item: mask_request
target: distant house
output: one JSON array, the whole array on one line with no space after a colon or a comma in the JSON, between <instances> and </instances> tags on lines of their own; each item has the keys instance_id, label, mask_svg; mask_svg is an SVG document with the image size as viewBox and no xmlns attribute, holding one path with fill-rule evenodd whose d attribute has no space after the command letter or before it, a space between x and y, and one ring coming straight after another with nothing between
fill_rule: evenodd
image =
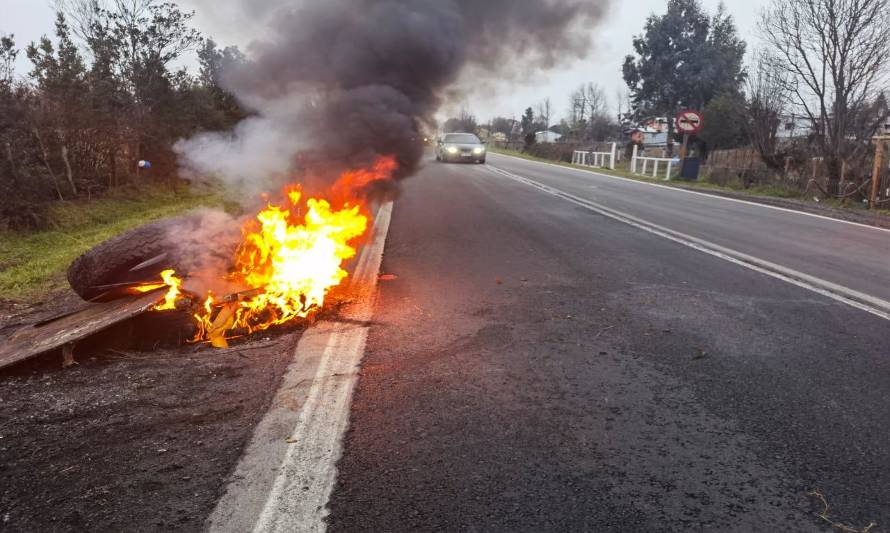
<instances>
[{"instance_id":1,"label":"distant house","mask_svg":"<svg viewBox=\"0 0 890 533\"><path fill-rule=\"evenodd\" d=\"M661 132L654 129L643 127L637 127L625 131L625 134L629 136L632 141L641 143L644 148L652 147L655 148L662 148L667 146L668 136L667 131Z\"/></svg>"},{"instance_id":2,"label":"distant house","mask_svg":"<svg viewBox=\"0 0 890 533\"><path fill-rule=\"evenodd\" d=\"M811 120L805 116L791 114L780 116L780 122L776 134L777 138L787 140L806 137L813 133L813 125Z\"/></svg>"},{"instance_id":3,"label":"distant house","mask_svg":"<svg viewBox=\"0 0 890 533\"><path fill-rule=\"evenodd\" d=\"M535 139L537 143L554 143L563 137L563 135L549 130L541 131L535 133Z\"/></svg>"},{"instance_id":4,"label":"distant house","mask_svg":"<svg viewBox=\"0 0 890 533\"><path fill-rule=\"evenodd\" d=\"M667 133L669 129L669 120L665 117L652 117L645 119L641 122L640 127L647 132L656 133Z\"/></svg>"},{"instance_id":5,"label":"distant house","mask_svg":"<svg viewBox=\"0 0 890 533\"><path fill-rule=\"evenodd\" d=\"M663 148L667 146L668 140L669 120L665 117L650 117L642 120L639 124L634 124L628 121L624 125L624 134L634 142L642 144L644 148Z\"/></svg>"}]
</instances>

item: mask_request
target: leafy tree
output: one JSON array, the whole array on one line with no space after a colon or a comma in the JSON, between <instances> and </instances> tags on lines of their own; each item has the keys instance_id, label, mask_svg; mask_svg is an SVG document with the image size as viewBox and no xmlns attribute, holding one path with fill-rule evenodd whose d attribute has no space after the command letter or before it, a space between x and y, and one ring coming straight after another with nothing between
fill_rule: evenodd
<instances>
[{"instance_id":1,"label":"leafy tree","mask_svg":"<svg viewBox=\"0 0 890 533\"><path fill-rule=\"evenodd\" d=\"M702 108L718 95L738 90L745 77L743 62L746 45L738 36L733 19L721 4L716 15L709 17L697 0L669 0L666 14L649 16L642 34L633 39L634 55L627 55L623 67L623 77L631 91L634 104L641 113L669 116L669 147L673 142L673 117L683 108Z\"/></svg>"},{"instance_id":2,"label":"leafy tree","mask_svg":"<svg viewBox=\"0 0 890 533\"><path fill-rule=\"evenodd\" d=\"M78 126L82 121L83 103L87 88L85 79L86 69L83 59L72 39L70 30L63 14L57 13L56 25L57 47L46 37L41 38L39 44L32 43L27 49L27 55L34 67L31 74L43 99L43 104L33 115L33 133L38 142L45 167L53 182L57 183L56 173L53 169L56 150L72 193L76 197L78 189L70 156L73 144L79 142Z\"/></svg>"},{"instance_id":3,"label":"leafy tree","mask_svg":"<svg viewBox=\"0 0 890 533\"><path fill-rule=\"evenodd\" d=\"M535 113L532 107L528 107L525 111L521 119L521 130L524 137L528 135L529 133L534 134L536 129Z\"/></svg>"},{"instance_id":4,"label":"leafy tree","mask_svg":"<svg viewBox=\"0 0 890 533\"><path fill-rule=\"evenodd\" d=\"M746 102L744 96L737 91L731 91L722 94L711 100L703 109L703 117L704 123L703 128L698 137L706 151L721 149L730 149L748 145L750 140L745 123L746 117Z\"/></svg>"},{"instance_id":5,"label":"leafy tree","mask_svg":"<svg viewBox=\"0 0 890 533\"><path fill-rule=\"evenodd\" d=\"M14 35L2 35L0 38L0 87L9 88L12 84L14 76L14 65L18 55L18 50L15 44Z\"/></svg>"},{"instance_id":6,"label":"leafy tree","mask_svg":"<svg viewBox=\"0 0 890 533\"><path fill-rule=\"evenodd\" d=\"M198 49L199 73L198 79L199 85L194 89L202 93L197 103L200 107L200 111L205 118L203 125L209 129L223 129L235 122L245 118L245 113L233 95L223 87L223 81L227 72L245 63L247 58L237 47L233 46L220 49L212 39L205 39L202 46Z\"/></svg>"}]
</instances>

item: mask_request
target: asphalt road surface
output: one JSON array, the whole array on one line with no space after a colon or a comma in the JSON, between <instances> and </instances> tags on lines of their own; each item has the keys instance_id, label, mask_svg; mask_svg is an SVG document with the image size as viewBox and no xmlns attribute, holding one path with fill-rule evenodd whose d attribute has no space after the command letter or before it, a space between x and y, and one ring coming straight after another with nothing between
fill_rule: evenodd
<instances>
[{"instance_id":1,"label":"asphalt road surface","mask_svg":"<svg viewBox=\"0 0 890 533\"><path fill-rule=\"evenodd\" d=\"M848 526L889 532L890 522L890 321L831 297L622 222L515 178L521 177L632 216L882 300L890 299L890 232L492 155L487 166L430 164L406 183L393 212L381 271L397 276L381 282L327 520L330 531L832 531L818 516L823 503L807 492L817 489L829 504L828 517Z\"/></svg>"}]
</instances>

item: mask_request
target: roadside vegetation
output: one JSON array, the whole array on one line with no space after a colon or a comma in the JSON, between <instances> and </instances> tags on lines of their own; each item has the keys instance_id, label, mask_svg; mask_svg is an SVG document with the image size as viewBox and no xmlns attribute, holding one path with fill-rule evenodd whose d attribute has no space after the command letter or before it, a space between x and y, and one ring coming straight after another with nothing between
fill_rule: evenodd
<instances>
[{"instance_id":1,"label":"roadside vegetation","mask_svg":"<svg viewBox=\"0 0 890 533\"><path fill-rule=\"evenodd\" d=\"M237 210L237 205L226 202L220 194L211 190L198 190L188 187L170 188L128 186L119 188L100 199L57 202L50 207L46 214L48 228L26 232L8 230L0 231L0 299L25 300L36 300L67 286L65 271L72 260L93 246L117 234L148 222L172 216L200 207L224 208L232 212Z\"/></svg>"},{"instance_id":2,"label":"roadside vegetation","mask_svg":"<svg viewBox=\"0 0 890 533\"><path fill-rule=\"evenodd\" d=\"M157 0L59 0L54 34L30 43L17 43L14 35L0 35L0 299L37 299L66 285L64 274L69 262L88 249L119 232L200 206L222 207L226 203L212 185L192 185L180 178L175 143L199 132L228 130L247 114L219 83L227 69L245 60L236 47L222 47L190 27L194 13L183 11L174 3ZM196 59L198 70L194 74L177 66L188 54ZM24 77L14 67L24 55L32 67Z\"/></svg>"},{"instance_id":3,"label":"roadside vegetation","mask_svg":"<svg viewBox=\"0 0 890 533\"><path fill-rule=\"evenodd\" d=\"M861 202L855 202L848 199L823 198L815 194L803 194L800 190L773 184L752 185L745 187L739 182L733 185L728 185L724 183L714 183L703 177L696 181L680 180L676 179L668 181L661 178L655 178L631 173L626 163L616 165L616 170L605 168L593 168L565 161L536 156L526 152L493 146L488 151L533 161L542 162L640 181L681 188L727 193L734 197L750 197L753 201L758 197L791 200L823 207L854 209L861 212L868 206ZM879 208L869 212L877 216L890 217L890 209Z\"/></svg>"},{"instance_id":4,"label":"roadside vegetation","mask_svg":"<svg viewBox=\"0 0 890 533\"><path fill-rule=\"evenodd\" d=\"M183 12L175 3L156 0L113 1L107 0L59 0L54 34L31 43L17 43L14 35L0 35L0 231L30 231L52 228L59 206L105 198L121 199L118 190L126 191L135 184L151 196L154 189L161 195L178 180L176 141L204 131L226 131L246 115L242 108L219 84L226 69L244 60L237 47L222 48L190 27L194 12ZM198 72L192 73L175 66L187 55L197 56ZM16 61L24 54L32 67L24 78L15 69Z\"/></svg>"}]
</instances>

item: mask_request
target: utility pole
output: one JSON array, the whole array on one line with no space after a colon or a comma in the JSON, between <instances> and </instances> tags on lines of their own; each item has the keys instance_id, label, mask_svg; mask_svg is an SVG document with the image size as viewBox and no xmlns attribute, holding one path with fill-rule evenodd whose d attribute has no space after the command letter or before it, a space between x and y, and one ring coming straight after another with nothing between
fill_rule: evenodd
<instances>
[{"instance_id":1,"label":"utility pole","mask_svg":"<svg viewBox=\"0 0 890 533\"><path fill-rule=\"evenodd\" d=\"M869 200L869 209L875 209L877 205L877 196L883 164L883 158L884 144L888 141L890 141L890 135L874 136L873 139L876 145L873 171L872 178L872 185Z\"/></svg>"}]
</instances>

